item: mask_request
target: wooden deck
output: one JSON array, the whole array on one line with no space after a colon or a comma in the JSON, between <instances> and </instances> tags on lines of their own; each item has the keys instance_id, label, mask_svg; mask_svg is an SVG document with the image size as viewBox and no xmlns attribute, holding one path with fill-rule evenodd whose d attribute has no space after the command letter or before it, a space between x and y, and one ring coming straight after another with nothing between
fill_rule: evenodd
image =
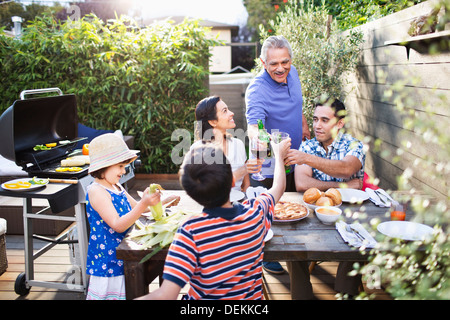
<instances>
[{"instance_id":1,"label":"wooden deck","mask_svg":"<svg viewBox=\"0 0 450 320\"><path fill-rule=\"evenodd\" d=\"M8 267L7 271L0 276L0 300L84 300L86 296L82 293L33 286L28 295L21 297L14 292L14 284L18 275L25 270L24 259L24 246L23 235L6 235L6 240ZM70 261L68 244L58 244L34 262L36 280L64 282L72 266ZM312 272L311 279L314 295L317 300L335 300L334 282L338 262L324 262L317 265ZM267 291L270 299L277 300L290 300L289 285L289 276L286 272L280 275L275 275L264 272ZM130 194L138 199L136 191L142 190L151 183L159 183L167 189L176 189L178 180L163 175L151 180L144 176L138 176L130 186ZM376 293L376 300L390 300L390 296L382 290L370 290L365 287L366 293ZM47 243L34 239L34 249L37 250ZM150 291L159 286L156 279L150 286ZM182 293L186 292L187 288L183 288ZM282 266L287 270L283 261Z\"/></svg>"}]
</instances>

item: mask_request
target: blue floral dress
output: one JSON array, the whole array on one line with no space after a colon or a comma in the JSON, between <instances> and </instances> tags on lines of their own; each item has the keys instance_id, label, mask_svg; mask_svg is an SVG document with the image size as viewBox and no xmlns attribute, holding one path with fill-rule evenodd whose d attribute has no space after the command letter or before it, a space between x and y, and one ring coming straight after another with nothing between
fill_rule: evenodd
<instances>
[{"instance_id":1,"label":"blue floral dress","mask_svg":"<svg viewBox=\"0 0 450 320\"><path fill-rule=\"evenodd\" d=\"M86 210L87 216L90 226L90 232L87 259L87 274L102 277L113 277L123 275L124 271L123 264L123 260L116 259L116 249L126 234L126 232L120 233L115 231L105 222L102 219L98 212L93 209L89 200L89 191L86 196ZM132 210L131 205L127 198L125 191L119 184L121 191L113 191L102 186L111 196L111 200L119 216L123 216ZM101 185L94 182L93 184Z\"/></svg>"}]
</instances>

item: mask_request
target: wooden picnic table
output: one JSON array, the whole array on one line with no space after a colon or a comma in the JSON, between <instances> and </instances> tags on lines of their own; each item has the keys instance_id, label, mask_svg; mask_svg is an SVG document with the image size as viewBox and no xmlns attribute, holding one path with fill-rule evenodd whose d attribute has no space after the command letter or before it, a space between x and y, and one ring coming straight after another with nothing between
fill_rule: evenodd
<instances>
[{"instance_id":1,"label":"wooden picnic table","mask_svg":"<svg viewBox=\"0 0 450 320\"><path fill-rule=\"evenodd\" d=\"M317 218L314 212L310 211L308 217L295 222L273 222L272 227L275 236L264 245L264 261L365 261L366 257L357 248L349 246L342 238L333 225L325 225ZM131 240L125 238L117 249L117 258L124 260L126 291L127 299L131 299L148 293L148 285L158 276L162 275L165 260L168 250L164 248L145 263L139 264L140 260L152 250L142 250L136 249ZM376 217L381 221L391 220L388 215L389 208L375 206L369 199L360 204L343 203L340 207L343 211L343 217L347 223L359 222L365 223ZM187 195L184 191L176 190L165 190L164 196L175 194L181 197L178 207L191 212L201 212L202 207ZM285 192L281 200L293 202L302 203L302 193L294 192ZM410 213L406 213L408 221Z\"/></svg>"}]
</instances>

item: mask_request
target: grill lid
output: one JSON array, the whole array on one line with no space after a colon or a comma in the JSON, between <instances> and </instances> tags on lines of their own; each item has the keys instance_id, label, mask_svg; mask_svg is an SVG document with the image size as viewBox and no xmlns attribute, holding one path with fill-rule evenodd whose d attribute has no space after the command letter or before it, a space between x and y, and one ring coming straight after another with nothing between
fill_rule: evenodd
<instances>
[{"instance_id":1,"label":"grill lid","mask_svg":"<svg viewBox=\"0 0 450 320\"><path fill-rule=\"evenodd\" d=\"M43 163L54 161L65 156L75 147L77 141L76 139L78 132L78 121L76 101L75 95L71 94L67 95L63 95L59 89L55 88L60 95L56 96L17 100L0 116L0 135L2 138L2 144L0 144L0 154L4 157L27 169L27 164L31 163L38 166ZM50 150L34 151L33 146L60 141L62 140L69 140L73 142L66 145L60 145ZM49 93L52 89L43 89ZM23 99L24 95L22 92L21 96Z\"/></svg>"}]
</instances>

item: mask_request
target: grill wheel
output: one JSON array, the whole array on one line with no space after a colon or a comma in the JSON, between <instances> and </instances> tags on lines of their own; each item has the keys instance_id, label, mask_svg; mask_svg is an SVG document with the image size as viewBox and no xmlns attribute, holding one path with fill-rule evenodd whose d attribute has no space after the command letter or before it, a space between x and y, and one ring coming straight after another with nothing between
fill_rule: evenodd
<instances>
[{"instance_id":1,"label":"grill wheel","mask_svg":"<svg viewBox=\"0 0 450 320\"><path fill-rule=\"evenodd\" d=\"M23 271L23 273L20 273L16 279L14 287L15 293L21 296L27 295L29 292L31 288L32 287L27 287L26 282L26 275Z\"/></svg>"}]
</instances>

